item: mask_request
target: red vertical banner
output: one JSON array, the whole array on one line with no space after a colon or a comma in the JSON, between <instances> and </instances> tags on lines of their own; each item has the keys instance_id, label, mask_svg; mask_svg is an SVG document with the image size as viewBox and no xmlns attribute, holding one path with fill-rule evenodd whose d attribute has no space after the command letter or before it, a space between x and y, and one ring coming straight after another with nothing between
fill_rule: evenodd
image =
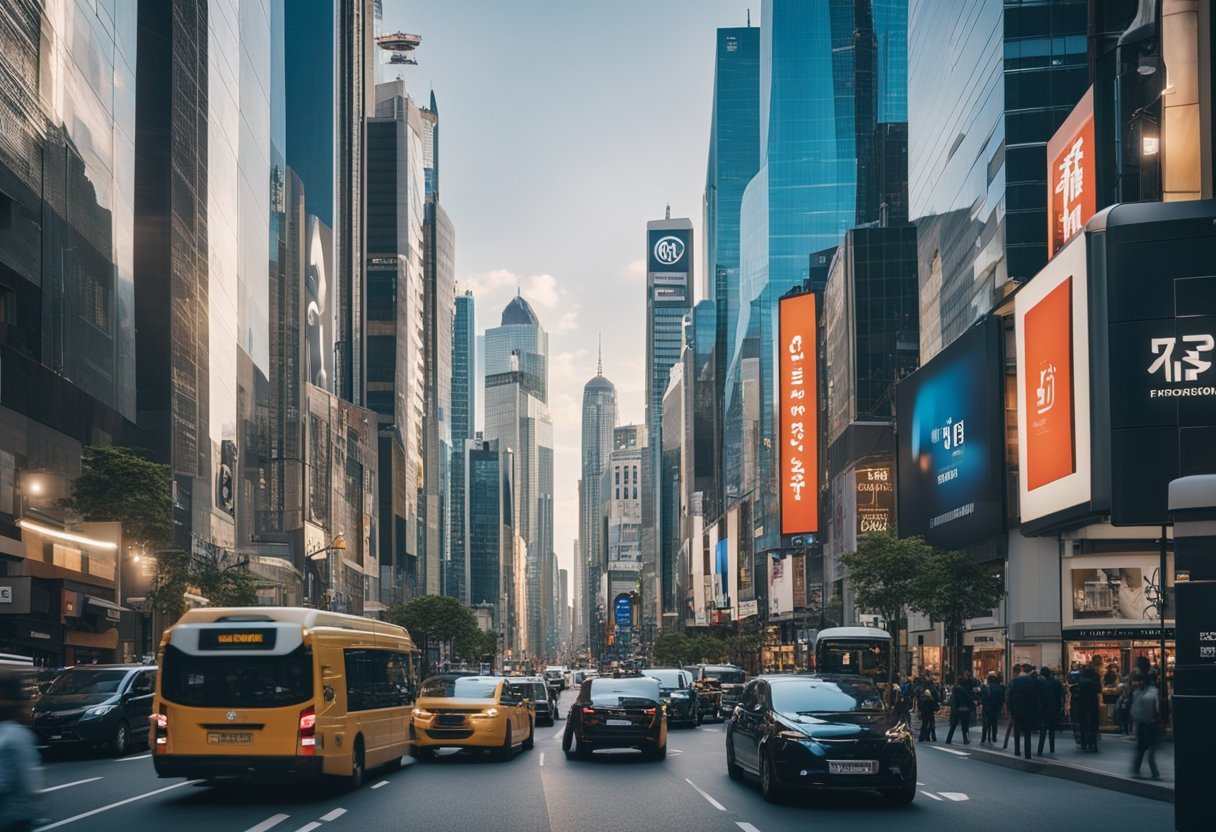
<instances>
[{"instance_id":1,"label":"red vertical banner","mask_svg":"<svg viewBox=\"0 0 1216 832\"><path fill-rule=\"evenodd\" d=\"M819 532L818 433L816 298L813 292L783 299L779 303L779 380L778 401L779 411L781 522L783 535Z\"/></svg>"},{"instance_id":2,"label":"red vertical banner","mask_svg":"<svg viewBox=\"0 0 1216 832\"><path fill-rule=\"evenodd\" d=\"M1026 312L1024 317L1025 347L1025 375L1019 382L1025 385L1027 486L1030 491L1074 473L1076 464L1073 387L1072 324L1072 277L1067 277Z\"/></svg>"},{"instance_id":3,"label":"red vertical banner","mask_svg":"<svg viewBox=\"0 0 1216 832\"><path fill-rule=\"evenodd\" d=\"M1093 103L1093 90L1091 86L1047 144L1048 172L1048 254L1049 258L1082 229L1096 211L1097 197L1095 129Z\"/></svg>"}]
</instances>

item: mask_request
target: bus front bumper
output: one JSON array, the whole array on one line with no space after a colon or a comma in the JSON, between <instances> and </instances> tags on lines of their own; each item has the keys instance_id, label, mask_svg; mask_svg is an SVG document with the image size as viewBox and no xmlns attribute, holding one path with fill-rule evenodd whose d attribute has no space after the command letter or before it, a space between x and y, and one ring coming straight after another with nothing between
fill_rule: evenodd
<instances>
[{"instance_id":1,"label":"bus front bumper","mask_svg":"<svg viewBox=\"0 0 1216 832\"><path fill-rule=\"evenodd\" d=\"M323 757L270 757L203 755L153 755L153 764L158 777L164 778L211 779L230 778L269 782L284 782L293 780L319 778L322 774Z\"/></svg>"}]
</instances>

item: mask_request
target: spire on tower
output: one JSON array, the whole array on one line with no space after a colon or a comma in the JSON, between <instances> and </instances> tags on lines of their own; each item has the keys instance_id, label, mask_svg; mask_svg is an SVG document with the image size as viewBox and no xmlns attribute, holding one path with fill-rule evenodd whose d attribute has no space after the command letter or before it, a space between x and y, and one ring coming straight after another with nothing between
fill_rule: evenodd
<instances>
[{"instance_id":1,"label":"spire on tower","mask_svg":"<svg viewBox=\"0 0 1216 832\"><path fill-rule=\"evenodd\" d=\"M598 344L597 371L598 376L603 376L602 367L602 333L597 336Z\"/></svg>"},{"instance_id":2,"label":"spire on tower","mask_svg":"<svg viewBox=\"0 0 1216 832\"><path fill-rule=\"evenodd\" d=\"M666 207L665 219L671 220L669 219L671 218L670 211L670 203L668 203Z\"/></svg>"}]
</instances>

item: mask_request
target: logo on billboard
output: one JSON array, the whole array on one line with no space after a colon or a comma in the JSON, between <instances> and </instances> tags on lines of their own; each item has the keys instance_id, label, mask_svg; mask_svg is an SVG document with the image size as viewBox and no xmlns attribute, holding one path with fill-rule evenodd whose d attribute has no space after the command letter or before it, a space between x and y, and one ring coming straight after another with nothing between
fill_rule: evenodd
<instances>
[{"instance_id":1,"label":"logo on billboard","mask_svg":"<svg viewBox=\"0 0 1216 832\"><path fill-rule=\"evenodd\" d=\"M1085 224L1096 213L1096 183L1095 136L1092 89L1086 93L1048 143L1048 216L1049 222L1048 249L1049 257L1083 229Z\"/></svg>"},{"instance_id":2,"label":"logo on billboard","mask_svg":"<svg viewBox=\"0 0 1216 832\"><path fill-rule=\"evenodd\" d=\"M667 266L675 265L683 258L686 248L684 242L676 236L669 235L660 238L654 245L653 252L656 261Z\"/></svg>"},{"instance_id":3,"label":"logo on billboard","mask_svg":"<svg viewBox=\"0 0 1216 832\"><path fill-rule=\"evenodd\" d=\"M1187 381L1197 381L1200 374L1212 368L1212 363L1201 357L1201 353L1210 352L1216 347L1216 341L1211 334L1182 335L1183 347L1180 360L1173 360L1174 353L1179 341L1178 337L1152 338L1151 343L1151 353L1159 357L1147 368L1150 375L1161 371L1166 382L1173 383ZM1193 345L1189 350L1186 345Z\"/></svg>"},{"instance_id":4,"label":"logo on billboard","mask_svg":"<svg viewBox=\"0 0 1216 832\"><path fill-rule=\"evenodd\" d=\"M1036 411L1039 415L1043 415L1051 411L1055 403L1056 367L1050 362L1044 362L1039 371L1039 384L1035 390L1036 398Z\"/></svg>"}]
</instances>

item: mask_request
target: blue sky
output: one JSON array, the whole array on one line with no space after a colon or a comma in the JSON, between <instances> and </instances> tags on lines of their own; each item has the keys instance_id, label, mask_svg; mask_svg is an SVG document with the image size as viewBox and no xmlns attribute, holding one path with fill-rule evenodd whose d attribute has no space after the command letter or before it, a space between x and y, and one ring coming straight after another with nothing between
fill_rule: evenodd
<instances>
[{"instance_id":1,"label":"blue sky","mask_svg":"<svg viewBox=\"0 0 1216 832\"><path fill-rule=\"evenodd\" d=\"M580 409L583 384L595 374L597 336L603 335L605 375L617 385L622 423L643 421L644 237L646 221L661 217L669 201L673 217L687 216L695 223L698 287L702 265L701 220L713 79L715 28L745 25L748 7L757 26L760 0L384 0L385 31L405 30L423 36L416 67L381 67L392 78L400 70L415 98L424 104L432 87L437 95L441 129L441 198L456 227L458 282L476 294L480 332L493 325L518 284L551 334L550 407L555 423L556 465L555 546L562 568L571 568L573 540L577 537Z\"/></svg>"}]
</instances>

